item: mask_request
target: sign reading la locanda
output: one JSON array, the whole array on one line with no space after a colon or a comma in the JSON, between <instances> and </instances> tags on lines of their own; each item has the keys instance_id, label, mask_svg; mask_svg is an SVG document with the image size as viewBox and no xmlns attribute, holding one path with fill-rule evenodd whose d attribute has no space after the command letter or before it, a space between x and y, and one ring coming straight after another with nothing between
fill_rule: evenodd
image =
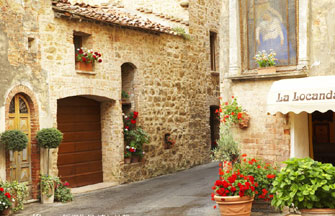
<instances>
[{"instance_id":1,"label":"sign reading la locanda","mask_svg":"<svg viewBox=\"0 0 335 216\"><path fill-rule=\"evenodd\" d=\"M313 100L314 101L331 100L335 100L335 92L332 90L328 91L330 92L324 93L300 93L294 92L291 94L286 94L278 93L278 96L276 102L292 102L305 101L309 101Z\"/></svg>"}]
</instances>

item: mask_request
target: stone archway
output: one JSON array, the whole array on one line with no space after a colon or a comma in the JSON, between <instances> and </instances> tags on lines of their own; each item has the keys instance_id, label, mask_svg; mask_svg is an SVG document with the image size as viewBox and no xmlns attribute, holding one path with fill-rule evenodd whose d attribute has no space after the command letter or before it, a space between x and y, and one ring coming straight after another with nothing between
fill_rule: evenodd
<instances>
[{"instance_id":1,"label":"stone archway","mask_svg":"<svg viewBox=\"0 0 335 216\"><path fill-rule=\"evenodd\" d=\"M39 193L38 188L40 169L40 150L36 141L36 134L39 129L39 118L37 102L33 92L25 86L19 85L10 91L7 97L5 105L5 114L6 130L13 129L19 129L24 131L29 136L29 143L27 151L22 152L22 160L18 161L15 160L15 155L9 153L11 152L6 152L6 172L7 180L11 181L16 180L19 182L27 182L30 193L29 198L37 199ZM15 163L16 163L15 167L16 171L20 172L20 176L14 175L11 172Z\"/></svg>"}]
</instances>

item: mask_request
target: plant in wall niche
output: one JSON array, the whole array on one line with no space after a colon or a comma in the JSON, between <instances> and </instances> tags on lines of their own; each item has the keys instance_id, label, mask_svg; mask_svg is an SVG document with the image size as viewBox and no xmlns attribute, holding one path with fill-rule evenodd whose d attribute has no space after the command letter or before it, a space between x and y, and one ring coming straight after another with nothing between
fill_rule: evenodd
<instances>
[{"instance_id":1,"label":"plant in wall niche","mask_svg":"<svg viewBox=\"0 0 335 216\"><path fill-rule=\"evenodd\" d=\"M13 199L10 193L5 190L4 188L0 187L0 213L1 211L2 215L6 215L4 214L6 211L10 211L10 207L12 206L12 199ZM7 214L8 216L8 213Z\"/></svg>"},{"instance_id":2,"label":"plant in wall niche","mask_svg":"<svg viewBox=\"0 0 335 216\"><path fill-rule=\"evenodd\" d=\"M185 29L181 27L174 27L176 28L172 28L172 31L176 32L177 34L186 40L190 40L191 38L191 36L190 35L186 33Z\"/></svg>"},{"instance_id":3,"label":"plant in wall niche","mask_svg":"<svg viewBox=\"0 0 335 216\"><path fill-rule=\"evenodd\" d=\"M8 130L4 132L3 132L0 139L1 143L5 145L7 150L20 151L24 150L27 146L28 142L28 139L26 134L19 130Z\"/></svg>"},{"instance_id":4,"label":"plant in wall niche","mask_svg":"<svg viewBox=\"0 0 335 216\"><path fill-rule=\"evenodd\" d=\"M136 127L136 122L139 113L135 111L132 111L128 116L124 114L124 126L125 154L125 158L130 158L131 156L131 161L133 162L137 162L142 158L145 153L143 150L143 144L148 143L150 138L148 134L141 128L140 127ZM127 164L128 160L127 161L125 160Z\"/></svg>"},{"instance_id":5,"label":"plant in wall niche","mask_svg":"<svg viewBox=\"0 0 335 216\"><path fill-rule=\"evenodd\" d=\"M122 90L121 98L124 99L129 99L129 95L126 91Z\"/></svg>"},{"instance_id":6,"label":"plant in wall niche","mask_svg":"<svg viewBox=\"0 0 335 216\"><path fill-rule=\"evenodd\" d=\"M165 134L164 138L165 144L165 148L168 149L172 148L175 144L176 142L177 141L173 139L170 134Z\"/></svg>"},{"instance_id":7,"label":"plant in wall niche","mask_svg":"<svg viewBox=\"0 0 335 216\"><path fill-rule=\"evenodd\" d=\"M56 201L64 202L62 203L68 202L73 200L73 197L70 188L67 187L69 187L69 183L67 182L62 183L59 178L57 179L56 180L55 198Z\"/></svg>"},{"instance_id":8,"label":"plant in wall niche","mask_svg":"<svg viewBox=\"0 0 335 216\"><path fill-rule=\"evenodd\" d=\"M23 210L24 206L24 201L25 199L28 195L28 190L27 183L19 183L16 181L12 181L14 182L0 182L0 187L2 187L3 188L11 194L13 199L12 200L13 203L12 208L13 211L16 212L20 210Z\"/></svg>"},{"instance_id":9,"label":"plant in wall niche","mask_svg":"<svg viewBox=\"0 0 335 216\"><path fill-rule=\"evenodd\" d=\"M271 192L275 194L271 204L281 209L286 206L291 208L295 211L299 210L304 215L335 215L335 168L332 164L326 163L325 164L315 161L310 158L305 158L301 159L293 158L284 162L288 166L282 168L278 176L273 183L273 188Z\"/></svg>"},{"instance_id":10,"label":"plant in wall niche","mask_svg":"<svg viewBox=\"0 0 335 216\"><path fill-rule=\"evenodd\" d=\"M102 55L101 53L88 49L84 47L83 47L79 49L78 48L76 55L76 61L80 62L89 63L94 63L96 62L101 63L102 61L101 57Z\"/></svg>"}]
</instances>

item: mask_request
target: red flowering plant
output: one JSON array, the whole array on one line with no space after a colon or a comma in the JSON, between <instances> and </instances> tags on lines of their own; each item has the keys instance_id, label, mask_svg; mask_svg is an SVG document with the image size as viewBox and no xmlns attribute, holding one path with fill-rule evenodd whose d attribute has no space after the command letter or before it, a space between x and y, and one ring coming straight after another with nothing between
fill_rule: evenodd
<instances>
[{"instance_id":1,"label":"red flowering plant","mask_svg":"<svg viewBox=\"0 0 335 216\"><path fill-rule=\"evenodd\" d=\"M139 113L135 111L134 111L129 114L129 116L125 115L124 116L124 130L125 150L125 157L129 157L132 155L134 155L142 157L145 153L143 150L143 144L148 143L149 141L149 137L147 133L141 128L140 127L136 127L136 121Z\"/></svg>"},{"instance_id":2,"label":"red flowering plant","mask_svg":"<svg viewBox=\"0 0 335 216\"><path fill-rule=\"evenodd\" d=\"M6 210L7 209L11 207L12 205L12 199L11 194L5 191L4 188L0 187L0 211Z\"/></svg>"},{"instance_id":3,"label":"red flowering plant","mask_svg":"<svg viewBox=\"0 0 335 216\"><path fill-rule=\"evenodd\" d=\"M258 185L258 186L255 191L255 199L269 201L273 198L274 193L273 195L270 191L272 190L274 180L278 173L278 167L274 166L269 163L265 163L263 160L259 159L251 158L247 158L247 154L243 154L242 156L241 163L237 164L236 163L236 168L240 170L243 175L245 175L249 176L249 175L253 176Z\"/></svg>"},{"instance_id":4,"label":"red flowering plant","mask_svg":"<svg viewBox=\"0 0 335 216\"><path fill-rule=\"evenodd\" d=\"M224 162L223 168L219 168L219 173L220 179L215 181L214 185L212 188L213 192L211 196L213 201L215 195L226 197L224 196L239 196L241 197L246 196L253 197L255 193L258 183L257 183L252 175L244 175L241 170L236 167L237 166L232 166L232 162Z\"/></svg>"},{"instance_id":5,"label":"red flowering plant","mask_svg":"<svg viewBox=\"0 0 335 216\"><path fill-rule=\"evenodd\" d=\"M75 57L76 55L76 61L78 61L86 63L93 63L97 61L97 62L101 63L102 61L101 57L102 55L101 53L90 50L86 48L83 47L78 49L77 50Z\"/></svg>"},{"instance_id":6,"label":"red flowering plant","mask_svg":"<svg viewBox=\"0 0 335 216\"><path fill-rule=\"evenodd\" d=\"M227 122L228 120L233 123L239 123L243 118L243 110L241 106L237 103L237 99L233 96L232 97L232 101L228 102L223 102L225 103L221 104L219 109L215 111L217 112L215 113L219 113L220 115L221 122Z\"/></svg>"}]
</instances>

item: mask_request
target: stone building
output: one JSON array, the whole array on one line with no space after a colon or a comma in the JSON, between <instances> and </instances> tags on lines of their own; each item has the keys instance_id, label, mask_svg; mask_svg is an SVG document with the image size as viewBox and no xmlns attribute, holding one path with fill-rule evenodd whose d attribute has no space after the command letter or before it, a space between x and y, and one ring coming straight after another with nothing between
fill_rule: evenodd
<instances>
[{"instance_id":1,"label":"stone building","mask_svg":"<svg viewBox=\"0 0 335 216\"><path fill-rule=\"evenodd\" d=\"M333 99L335 71L333 53L335 52L334 39L335 26L332 18L335 8L335 2L327 0L315 1L302 0L294 1L257 0L253 1L224 0L222 5L230 5L222 12L224 18L221 23L220 33L229 32L229 37L221 38L220 47L230 47L222 53L229 53L229 57L221 57L221 86L223 101L227 101L231 95L237 96L238 101L250 115L250 127L244 130L236 129L235 135L240 141L243 151L252 156L259 156L272 161L282 161L292 157L310 157L323 162L335 162L334 117L334 106ZM277 52L278 63L276 67L276 72L268 74L260 74L253 58L258 51L272 49Z\"/></svg>"},{"instance_id":2,"label":"stone building","mask_svg":"<svg viewBox=\"0 0 335 216\"><path fill-rule=\"evenodd\" d=\"M75 187L103 182L121 183L140 180L184 169L210 161L211 140L217 139L217 121L212 113L219 104L219 68L227 68L227 58L221 55L229 50L219 41L227 41L228 37L219 27L221 22L228 22L227 14L221 11L221 0L201 1L182 1L178 0L158 1L136 1L132 0L71 2L66 0L22 0L8 1L0 0L0 66L0 130L17 129L25 131L29 137L29 144L27 149L19 153L8 152L1 144L0 155L0 176L2 180L28 182L32 198L37 198L39 175L47 173L47 162L51 168L51 174L60 176L63 180L67 180ZM124 149L122 112L126 109L139 111L138 123L151 137L150 142L143 147L146 153L141 163L124 164ZM49 127L58 127L64 134L64 140L58 149L52 151L51 158L47 161L47 152L37 146L35 137L38 130ZM96 64L91 72L77 70L75 66L75 47L86 47L102 53L102 63ZM164 134L169 134L177 141L171 149L164 149ZM122 90L130 92L130 103L124 105L121 99ZM177 35L175 27L182 30Z\"/></svg>"}]
</instances>

